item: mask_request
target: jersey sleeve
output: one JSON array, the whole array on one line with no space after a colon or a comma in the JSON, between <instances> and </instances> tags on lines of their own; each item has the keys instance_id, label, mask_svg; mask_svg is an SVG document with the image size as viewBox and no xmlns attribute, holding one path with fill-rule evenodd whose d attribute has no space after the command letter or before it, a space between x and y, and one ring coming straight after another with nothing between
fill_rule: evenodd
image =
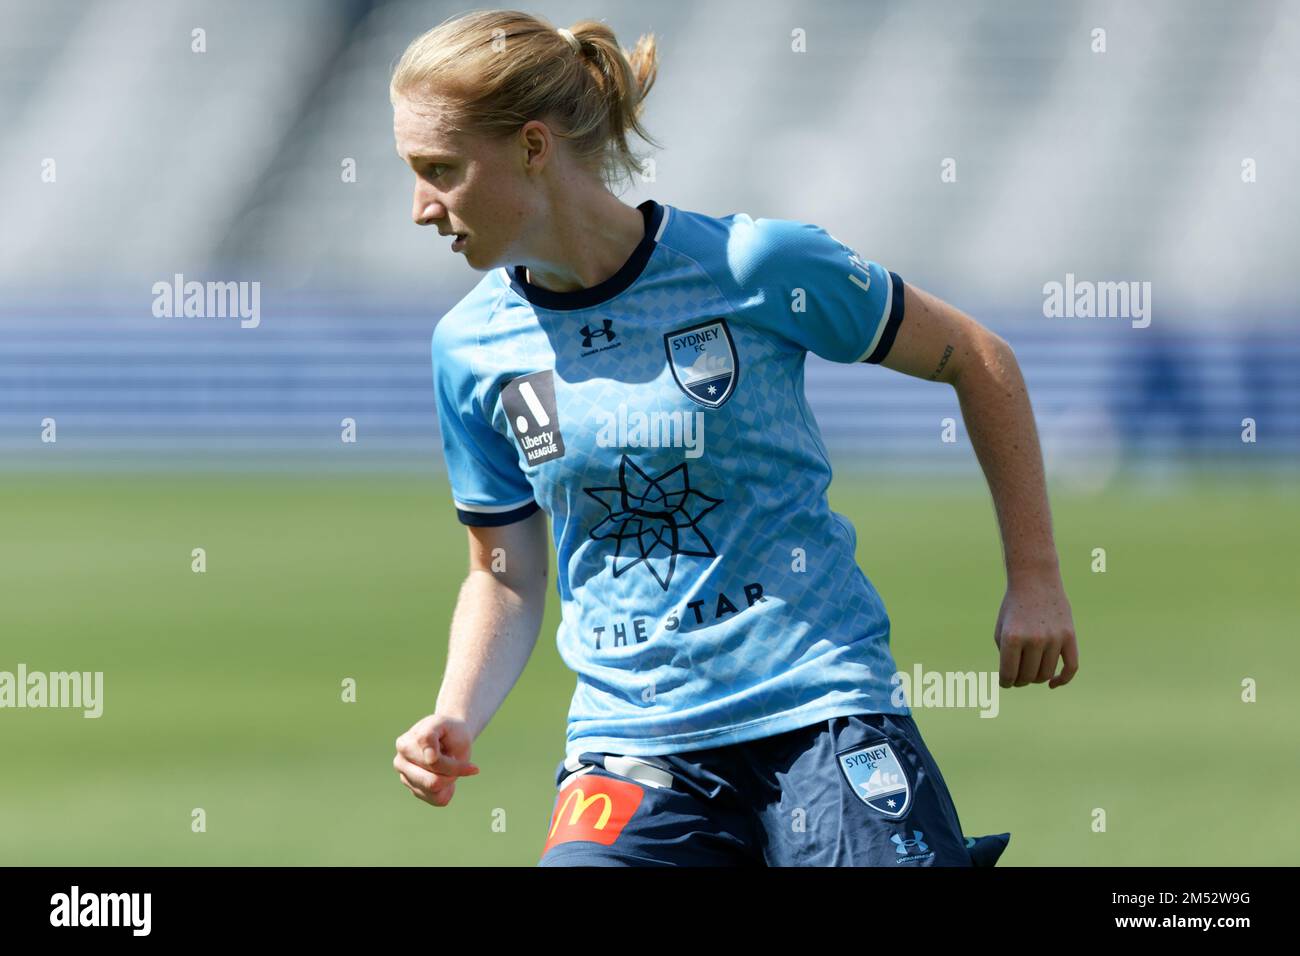
<instances>
[{"instance_id":1,"label":"jersey sleeve","mask_svg":"<svg viewBox=\"0 0 1300 956\"><path fill-rule=\"evenodd\" d=\"M774 296L771 303L779 314L779 332L806 350L831 361L880 363L888 353L903 319L903 280L878 263L866 260L819 226L789 220L759 220L753 255L755 280Z\"/></svg>"},{"instance_id":2,"label":"jersey sleeve","mask_svg":"<svg viewBox=\"0 0 1300 956\"><path fill-rule=\"evenodd\" d=\"M501 526L526 518L538 509L531 486L519 466L516 451L507 438L492 428L479 400L477 382L471 363L468 349L454 347L453 337L440 321L432 337L433 372L442 447L457 516L461 523L474 526Z\"/></svg>"}]
</instances>

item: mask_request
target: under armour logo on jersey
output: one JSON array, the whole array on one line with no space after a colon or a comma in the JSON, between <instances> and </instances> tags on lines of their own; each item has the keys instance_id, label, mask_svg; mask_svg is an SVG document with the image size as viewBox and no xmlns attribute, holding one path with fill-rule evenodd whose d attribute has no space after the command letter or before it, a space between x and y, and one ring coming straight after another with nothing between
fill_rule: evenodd
<instances>
[{"instance_id":1,"label":"under armour logo on jersey","mask_svg":"<svg viewBox=\"0 0 1300 956\"><path fill-rule=\"evenodd\" d=\"M588 326L584 326L580 331L583 336L583 348L592 348L594 338L599 337L604 337L607 342L612 342L616 334L612 328L612 320L607 318L602 320L602 328L593 330Z\"/></svg>"},{"instance_id":2,"label":"under armour logo on jersey","mask_svg":"<svg viewBox=\"0 0 1300 956\"><path fill-rule=\"evenodd\" d=\"M680 464L653 478L623 454L620 462L618 486L585 488L584 492L602 505L608 513L589 533L593 540L613 539L615 543L613 575L617 577L639 564L643 563L664 591L668 590L678 556L716 557L716 552L698 525L700 519L723 502L691 488L686 463Z\"/></svg>"},{"instance_id":3,"label":"under armour logo on jersey","mask_svg":"<svg viewBox=\"0 0 1300 956\"><path fill-rule=\"evenodd\" d=\"M914 850L922 854L928 850L928 845L923 842L923 832L914 829L914 839L908 840L902 839L899 835L895 834L890 837L891 841L896 844L896 851L898 855L906 855Z\"/></svg>"}]
</instances>

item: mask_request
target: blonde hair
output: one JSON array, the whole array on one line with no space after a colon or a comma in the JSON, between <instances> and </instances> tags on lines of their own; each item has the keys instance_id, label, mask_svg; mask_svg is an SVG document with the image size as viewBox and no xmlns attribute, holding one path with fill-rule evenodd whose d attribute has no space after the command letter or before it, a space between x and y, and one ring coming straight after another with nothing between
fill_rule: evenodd
<instances>
[{"instance_id":1,"label":"blonde hair","mask_svg":"<svg viewBox=\"0 0 1300 956\"><path fill-rule=\"evenodd\" d=\"M611 188L641 170L641 159L628 145L629 132L658 147L640 124L641 109L657 75L657 52L654 34L641 36L632 52L621 49L612 30L600 20L582 20L569 28L578 46L576 52L566 36L542 19L516 10L474 11L448 19L411 42L396 65L390 84L390 99L395 104L399 97L425 103L436 102L445 129L491 138L509 136L531 119L545 120L556 135L567 141L579 162Z\"/></svg>"}]
</instances>

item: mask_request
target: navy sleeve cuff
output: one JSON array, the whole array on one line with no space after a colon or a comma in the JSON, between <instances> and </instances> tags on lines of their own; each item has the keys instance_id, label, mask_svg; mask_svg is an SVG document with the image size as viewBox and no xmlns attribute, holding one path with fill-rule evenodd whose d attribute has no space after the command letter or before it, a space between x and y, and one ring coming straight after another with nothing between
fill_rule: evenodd
<instances>
[{"instance_id":1,"label":"navy sleeve cuff","mask_svg":"<svg viewBox=\"0 0 1300 956\"><path fill-rule=\"evenodd\" d=\"M867 358L863 359L864 363L878 364L885 358L891 348L904 315L904 297L903 280L895 273L889 272L892 287L890 312L886 320L885 328L876 347Z\"/></svg>"},{"instance_id":2,"label":"navy sleeve cuff","mask_svg":"<svg viewBox=\"0 0 1300 956\"><path fill-rule=\"evenodd\" d=\"M470 526L496 527L511 524L529 517L540 508L536 501L530 501L519 507L503 512L486 512L468 511L456 508L457 517L461 523Z\"/></svg>"}]
</instances>

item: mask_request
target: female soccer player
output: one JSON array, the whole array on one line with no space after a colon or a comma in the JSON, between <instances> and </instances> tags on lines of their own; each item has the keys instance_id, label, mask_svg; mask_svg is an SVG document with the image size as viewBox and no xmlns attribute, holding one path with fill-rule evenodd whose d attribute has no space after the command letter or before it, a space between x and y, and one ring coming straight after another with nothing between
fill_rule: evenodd
<instances>
[{"instance_id":1,"label":"female soccer player","mask_svg":"<svg viewBox=\"0 0 1300 956\"><path fill-rule=\"evenodd\" d=\"M805 356L877 365L953 386L997 509L1009 582L995 628L1002 687L1068 683L1078 667L1074 628L1058 567L1035 427L1023 380L1009 345L969 317L858 254L815 225L738 214L717 218L648 200L633 209L614 196L610 183L638 169L626 135L648 138L637 117L658 69L653 36L623 52L607 25L585 20L568 31L515 11L460 15L414 40L397 65L391 83L397 153L416 173L413 219L455 238L452 248L486 276L435 326L432 351L443 446L457 515L468 528L470 569L453 616L448 660L435 711L397 738L394 767L412 793L438 807L450 803L459 777L478 773L470 748L518 678L537 640L545 598L551 517L562 611L558 650L578 677L542 864L992 865L1010 835L966 839L946 785L905 704L892 701L890 623L880 596L855 562L856 531L826 503L831 466L802 388Z\"/></svg>"}]
</instances>

